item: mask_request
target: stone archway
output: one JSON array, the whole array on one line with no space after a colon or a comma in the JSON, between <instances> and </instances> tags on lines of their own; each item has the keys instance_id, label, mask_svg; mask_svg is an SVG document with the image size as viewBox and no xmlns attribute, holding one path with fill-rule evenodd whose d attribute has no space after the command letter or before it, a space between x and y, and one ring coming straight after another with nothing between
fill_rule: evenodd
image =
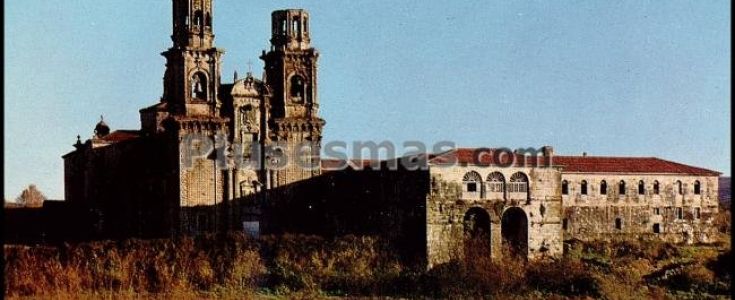
<instances>
[{"instance_id":1,"label":"stone archway","mask_svg":"<svg viewBox=\"0 0 735 300\"><path fill-rule=\"evenodd\" d=\"M501 233L503 240L503 246L504 250L508 251L511 256L518 256L523 258L527 258L528 252L528 220L525 211L518 207L510 207L503 214L501 224Z\"/></svg>"},{"instance_id":2,"label":"stone archway","mask_svg":"<svg viewBox=\"0 0 735 300\"><path fill-rule=\"evenodd\" d=\"M490 217L488 213L485 209L478 207L472 207L466 212L463 220L464 232L465 259L474 259L483 257L488 259L490 255L491 244Z\"/></svg>"}]
</instances>

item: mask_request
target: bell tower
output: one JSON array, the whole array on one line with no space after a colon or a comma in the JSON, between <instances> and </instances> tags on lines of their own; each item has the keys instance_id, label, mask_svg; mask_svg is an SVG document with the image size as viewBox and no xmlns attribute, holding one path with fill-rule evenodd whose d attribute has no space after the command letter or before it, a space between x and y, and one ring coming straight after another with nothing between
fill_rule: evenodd
<instances>
[{"instance_id":1,"label":"bell tower","mask_svg":"<svg viewBox=\"0 0 735 300\"><path fill-rule=\"evenodd\" d=\"M214 46L213 22L213 0L173 0L173 31L172 36L173 46L162 54L167 60L164 78L164 94L161 102L167 102L169 112L175 115L198 116L218 116L221 104L218 92L220 84L221 58L224 51Z\"/></svg>"},{"instance_id":2,"label":"bell tower","mask_svg":"<svg viewBox=\"0 0 735 300\"><path fill-rule=\"evenodd\" d=\"M276 11L272 12L272 27L271 50L261 56L265 63L267 83L275 90L274 96L274 104L273 117L300 117L304 118L317 117L318 113L317 84L317 69L318 51L310 46L309 19L308 11L298 9Z\"/></svg>"},{"instance_id":3,"label":"bell tower","mask_svg":"<svg viewBox=\"0 0 735 300\"><path fill-rule=\"evenodd\" d=\"M317 69L318 51L311 46L309 16L307 11L300 9L275 10L272 14L272 33L270 50L260 55L265 65L265 81L272 91L272 95L269 116L269 139L281 145L287 145L285 151L288 155L288 167L278 173L273 181L275 186L282 185L309 178L318 174L319 154L324 123L318 114L319 103L317 93ZM304 164L318 167L309 171L303 168ZM296 160L302 160L301 166L295 164Z\"/></svg>"}]
</instances>

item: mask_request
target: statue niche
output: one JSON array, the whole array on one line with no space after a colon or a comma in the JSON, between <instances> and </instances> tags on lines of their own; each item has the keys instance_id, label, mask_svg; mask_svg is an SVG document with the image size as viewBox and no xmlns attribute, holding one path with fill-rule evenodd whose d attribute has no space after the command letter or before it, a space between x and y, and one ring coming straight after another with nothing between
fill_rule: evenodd
<instances>
[{"instance_id":1,"label":"statue niche","mask_svg":"<svg viewBox=\"0 0 735 300\"><path fill-rule=\"evenodd\" d=\"M241 125L243 130L251 132L257 127L257 112L252 105L247 105L240 108L240 115Z\"/></svg>"}]
</instances>

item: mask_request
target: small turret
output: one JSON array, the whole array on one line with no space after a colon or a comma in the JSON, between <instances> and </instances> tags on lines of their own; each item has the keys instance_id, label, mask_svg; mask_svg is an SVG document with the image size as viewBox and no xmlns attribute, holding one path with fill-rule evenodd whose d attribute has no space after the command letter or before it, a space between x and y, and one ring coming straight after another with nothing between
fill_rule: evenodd
<instances>
[{"instance_id":1,"label":"small turret","mask_svg":"<svg viewBox=\"0 0 735 300\"><path fill-rule=\"evenodd\" d=\"M73 146L78 150L82 148L83 146L83 144L82 144L80 135L77 135L77 140L75 144Z\"/></svg>"},{"instance_id":2,"label":"small turret","mask_svg":"<svg viewBox=\"0 0 735 300\"><path fill-rule=\"evenodd\" d=\"M110 132L110 128L104 121L103 116L100 116L100 120L95 127L94 132L95 137L97 138L101 138L109 134Z\"/></svg>"}]
</instances>

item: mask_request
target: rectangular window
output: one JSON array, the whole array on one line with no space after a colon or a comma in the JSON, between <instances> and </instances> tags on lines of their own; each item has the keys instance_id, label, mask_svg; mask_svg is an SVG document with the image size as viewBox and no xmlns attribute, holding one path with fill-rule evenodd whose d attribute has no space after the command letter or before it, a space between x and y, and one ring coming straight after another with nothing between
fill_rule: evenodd
<instances>
[{"instance_id":1,"label":"rectangular window","mask_svg":"<svg viewBox=\"0 0 735 300\"><path fill-rule=\"evenodd\" d=\"M700 219L701 209L699 208L695 208L695 217L696 219Z\"/></svg>"},{"instance_id":2,"label":"rectangular window","mask_svg":"<svg viewBox=\"0 0 735 300\"><path fill-rule=\"evenodd\" d=\"M501 182L495 183L497 182L492 182L488 184L488 188L490 192L503 192L503 183Z\"/></svg>"},{"instance_id":3,"label":"rectangular window","mask_svg":"<svg viewBox=\"0 0 735 300\"><path fill-rule=\"evenodd\" d=\"M524 182L511 182L509 185L509 192L523 192L523 193L527 192L527 184Z\"/></svg>"},{"instance_id":4,"label":"rectangular window","mask_svg":"<svg viewBox=\"0 0 735 300\"><path fill-rule=\"evenodd\" d=\"M477 184L473 182L469 183L467 183L467 191L470 192L476 192L477 190Z\"/></svg>"},{"instance_id":5,"label":"rectangular window","mask_svg":"<svg viewBox=\"0 0 735 300\"><path fill-rule=\"evenodd\" d=\"M660 215L660 209L658 208L653 208L653 214L656 215Z\"/></svg>"},{"instance_id":6,"label":"rectangular window","mask_svg":"<svg viewBox=\"0 0 735 300\"><path fill-rule=\"evenodd\" d=\"M659 232L660 234L660 225L659 223L655 223L653 226L653 232L658 234Z\"/></svg>"},{"instance_id":7,"label":"rectangular window","mask_svg":"<svg viewBox=\"0 0 735 300\"><path fill-rule=\"evenodd\" d=\"M568 220L569 219L565 218L563 220L563 230L567 231L568 229Z\"/></svg>"},{"instance_id":8,"label":"rectangular window","mask_svg":"<svg viewBox=\"0 0 735 300\"><path fill-rule=\"evenodd\" d=\"M622 228L622 222L621 218L616 218L615 221L615 227L617 230L621 230Z\"/></svg>"},{"instance_id":9,"label":"rectangular window","mask_svg":"<svg viewBox=\"0 0 735 300\"><path fill-rule=\"evenodd\" d=\"M683 219L683 208L679 207L677 207L676 210L676 215L677 219Z\"/></svg>"}]
</instances>

